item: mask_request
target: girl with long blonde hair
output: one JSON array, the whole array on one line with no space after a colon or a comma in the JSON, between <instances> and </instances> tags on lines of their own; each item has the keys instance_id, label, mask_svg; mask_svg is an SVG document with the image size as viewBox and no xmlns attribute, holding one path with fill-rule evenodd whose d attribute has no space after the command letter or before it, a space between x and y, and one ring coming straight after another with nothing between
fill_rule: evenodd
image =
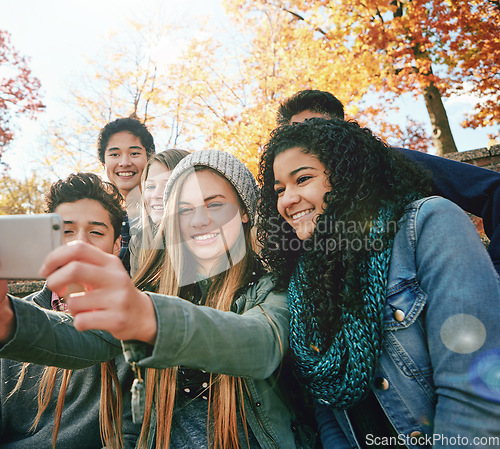
<instances>
[{"instance_id":1,"label":"girl with long blonde hair","mask_svg":"<svg viewBox=\"0 0 500 449\"><path fill-rule=\"evenodd\" d=\"M174 168L190 152L180 149L169 149L152 155L148 161L141 176L141 184L142 200L140 206L140 219L137 226L131 228L131 236L129 245L130 255L131 274L133 275L143 263L148 250L153 248L154 238L161 222L164 210L163 197L163 193L166 184Z\"/></svg>"},{"instance_id":2,"label":"girl with long blonde hair","mask_svg":"<svg viewBox=\"0 0 500 449\"><path fill-rule=\"evenodd\" d=\"M200 151L185 157L173 171L165 191L165 212L157 238L165 241L165 249L152 250L131 282L118 260L80 242L60 248L49 255L42 271L51 287L62 294L70 283L77 282L85 286L86 292L68 299L68 306L74 317L74 327L64 323L51 313L39 318L42 326L59 335L70 335L60 346L54 362L69 365L68 358L99 358L110 347L100 340L86 346L78 342L89 334L73 330L105 329L122 341L125 356L136 372L132 403L136 417L145 419L138 447L171 448L185 447L228 448L283 448L310 447L309 442L297 437L292 430L294 416L277 381L283 357L288 347L289 312L285 293L275 293L273 279L265 274L252 247L251 228L254 222L257 199L257 184L248 169L232 155L219 151ZM50 346L38 341L35 347ZM9 345L15 348L16 335ZM36 357L31 348L27 357Z\"/></svg>"}]
</instances>

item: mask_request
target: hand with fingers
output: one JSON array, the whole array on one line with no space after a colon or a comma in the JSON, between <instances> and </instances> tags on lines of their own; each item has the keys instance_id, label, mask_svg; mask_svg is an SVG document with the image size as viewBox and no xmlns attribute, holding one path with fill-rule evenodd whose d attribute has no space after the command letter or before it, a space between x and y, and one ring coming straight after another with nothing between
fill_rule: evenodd
<instances>
[{"instance_id":1,"label":"hand with fingers","mask_svg":"<svg viewBox=\"0 0 500 449\"><path fill-rule=\"evenodd\" d=\"M84 291L76 294L69 294L66 299L70 312L74 317L74 327L81 331L92 329L99 329L107 331L112 334L115 338L123 340L138 340L153 344L156 338L157 324L153 304L148 295L138 290L134 285L119 258L103 251L96 247L81 241L73 241L54 250L47 257L41 271L42 276L47 277L47 286L61 297L68 294L67 290L72 285L77 284L83 287Z\"/></svg>"},{"instance_id":2,"label":"hand with fingers","mask_svg":"<svg viewBox=\"0 0 500 449\"><path fill-rule=\"evenodd\" d=\"M0 279L0 344L6 343L11 337L14 333L16 323L14 313L10 302L7 296L8 288L7 280Z\"/></svg>"}]
</instances>

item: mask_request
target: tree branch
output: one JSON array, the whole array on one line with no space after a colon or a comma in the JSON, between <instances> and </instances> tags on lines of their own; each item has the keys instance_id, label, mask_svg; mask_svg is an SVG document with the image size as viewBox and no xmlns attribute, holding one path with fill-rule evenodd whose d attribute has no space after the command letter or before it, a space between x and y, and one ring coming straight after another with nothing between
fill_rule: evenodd
<instances>
[{"instance_id":1,"label":"tree branch","mask_svg":"<svg viewBox=\"0 0 500 449\"><path fill-rule=\"evenodd\" d=\"M314 25L307 21L304 17L299 14L289 10L285 8L281 8L283 11L288 13L298 20L303 21L307 24L314 28L317 31L326 37L328 36L328 33L326 32L322 29Z\"/></svg>"},{"instance_id":2,"label":"tree branch","mask_svg":"<svg viewBox=\"0 0 500 449\"><path fill-rule=\"evenodd\" d=\"M500 9L500 0L488 0L488 2L493 4L494 5L498 8Z\"/></svg>"}]
</instances>

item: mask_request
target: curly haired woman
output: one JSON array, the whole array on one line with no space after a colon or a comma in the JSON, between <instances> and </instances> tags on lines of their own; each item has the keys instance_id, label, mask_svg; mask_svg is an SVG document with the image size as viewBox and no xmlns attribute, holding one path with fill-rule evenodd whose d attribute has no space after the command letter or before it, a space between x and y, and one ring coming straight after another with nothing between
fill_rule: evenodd
<instances>
[{"instance_id":1,"label":"curly haired woman","mask_svg":"<svg viewBox=\"0 0 500 449\"><path fill-rule=\"evenodd\" d=\"M338 120L311 119L301 123L281 127L274 131L261 157L260 167L261 199L258 210L258 236L264 260L275 275L278 289L288 289L291 317L290 343L298 377L315 401L317 419L324 448L409 447L461 445L468 447L498 447L500 435L500 390L497 379L500 373L500 294L499 279L474 227L464 212L448 200L431 195L430 181L422 172L357 123Z\"/></svg>"}]
</instances>

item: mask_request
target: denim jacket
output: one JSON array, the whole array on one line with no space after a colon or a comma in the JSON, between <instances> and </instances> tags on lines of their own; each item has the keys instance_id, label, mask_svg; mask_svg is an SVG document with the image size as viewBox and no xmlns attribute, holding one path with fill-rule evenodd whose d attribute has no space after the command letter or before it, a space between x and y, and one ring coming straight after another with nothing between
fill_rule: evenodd
<instances>
[{"instance_id":1,"label":"denim jacket","mask_svg":"<svg viewBox=\"0 0 500 449\"><path fill-rule=\"evenodd\" d=\"M428 447L500 447L500 295L499 278L470 220L456 205L440 197L429 197L410 204L394 241L389 271L384 316L383 352L376 370L373 391L386 417L395 429L399 443L411 448ZM316 414L325 449L359 448L348 413L318 404ZM369 446L377 442L368 434L365 443ZM383 446L389 447L388 442L377 441Z\"/></svg>"},{"instance_id":2,"label":"denim jacket","mask_svg":"<svg viewBox=\"0 0 500 449\"><path fill-rule=\"evenodd\" d=\"M288 347L289 325L289 314L286 293L275 293L272 278L268 275L262 277L236 300L236 313L224 312L206 307L200 307L179 298L149 293L154 305L158 322L158 331L155 347L135 342L122 342L126 358L140 367L162 368L181 365L213 372L245 377L245 409L247 422L262 448L277 449L302 448L309 447L309 440L300 437L306 434L294 431L293 412L290 408L276 378L280 368L282 359ZM15 298L11 298L17 321L15 336L0 349L0 357L35 363L51 364L65 368L82 368L116 356L121 350L120 342L104 331L77 332L69 315L42 309Z\"/></svg>"}]
</instances>

